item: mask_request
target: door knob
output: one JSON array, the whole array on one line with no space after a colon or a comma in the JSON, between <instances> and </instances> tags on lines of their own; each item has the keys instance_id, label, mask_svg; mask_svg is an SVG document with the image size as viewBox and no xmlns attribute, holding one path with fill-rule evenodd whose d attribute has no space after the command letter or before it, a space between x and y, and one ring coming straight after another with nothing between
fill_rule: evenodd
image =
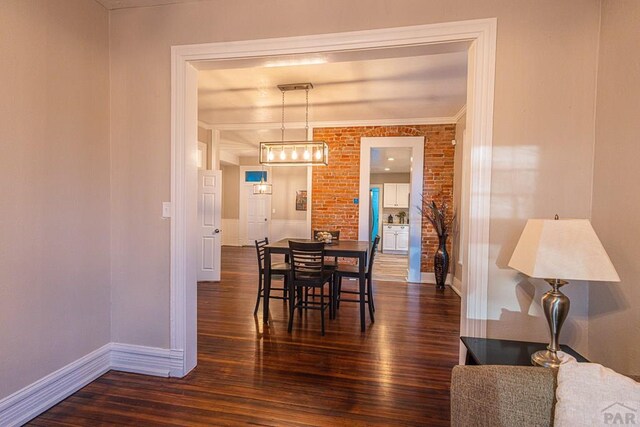
<instances>
[{"instance_id":1,"label":"door knob","mask_svg":"<svg viewBox=\"0 0 640 427\"><path fill-rule=\"evenodd\" d=\"M267 218L265 218L264 221L267 222Z\"/></svg>"},{"instance_id":2,"label":"door knob","mask_svg":"<svg viewBox=\"0 0 640 427\"><path fill-rule=\"evenodd\" d=\"M215 229L213 233L213 234L217 234L221 232L221 230L217 229Z\"/></svg>"}]
</instances>

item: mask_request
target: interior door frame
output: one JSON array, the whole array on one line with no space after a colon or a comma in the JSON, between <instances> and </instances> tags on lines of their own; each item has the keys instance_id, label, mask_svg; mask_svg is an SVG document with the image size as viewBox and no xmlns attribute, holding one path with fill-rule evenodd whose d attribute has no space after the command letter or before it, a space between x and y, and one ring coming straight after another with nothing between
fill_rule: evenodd
<instances>
[{"instance_id":1,"label":"interior door frame","mask_svg":"<svg viewBox=\"0 0 640 427\"><path fill-rule=\"evenodd\" d=\"M461 42L468 43L467 127L469 134L465 146L465 166L469 165L468 184L468 241L463 244L467 266L463 279L467 286L462 296L461 333L469 336L486 337L488 276L489 266L489 242L493 109L495 74L497 18L338 33L255 40L172 46L171 51L171 187L172 212L171 233L170 317L171 351L177 355L171 376L184 376L197 365L197 289L195 277L195 263L197 176L197 71L194 65L200 61L232 60L285 55L310 54Z\"/></svg>"},{"instance_id":2,"label":"interior door frame","mask_svg":"<svg viewBox=\"0 0 640 427\"><path fill-rule=\"evenodd\" d=\"M360 143L360 166L358 235L360 240L366 240L369 233L369 225L368 214L370 205L368 196L370 185L371 161L371 148L410 148L412 152L411 184L410 191L412 198L411 203L415 203L415 199L418 194L422 194L424 181L424 145L425 137L405 136L397 137L362 137ZM417 283L421 282L421 261L422 241L421 237L422 229L422 218L418 210L409 205L408 212L410 226L409 231L408 274L407 281Z\"/></svg>"}]
</instances>

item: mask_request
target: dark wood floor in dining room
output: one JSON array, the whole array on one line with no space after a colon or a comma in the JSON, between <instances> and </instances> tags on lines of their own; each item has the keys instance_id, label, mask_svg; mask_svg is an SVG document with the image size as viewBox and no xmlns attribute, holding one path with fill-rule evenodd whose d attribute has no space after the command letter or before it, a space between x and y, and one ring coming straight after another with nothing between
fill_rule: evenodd
<instances>
[{"instance_id":1,"label":"dark wood floor in dining room","mask_svg":"<svg viewBox=\"0 0 640 427\"><path fill-rule=\"evenodd\" d=\"M449 390L451 369L458 361L460 300L449 288L443 292L437 292L434 286L381 281L375 283L376 323L369 324L365 333L360 333L356 304L342 304L336 320L327 321L326 337L320 335L319 311L296 314L293 333L287 334L287 312L282 301L272 299L270 327L265 327L252 315L257 281L255 249L224 247L222 263L222 281L218 283L200 282L198 293L198 322L199 355L197 368L184 378L161 378L111 371L32 421L32 426L111 425L162 426L211 425L333 426L340 425L449 425Z\"/></svg>"}]
</instances>

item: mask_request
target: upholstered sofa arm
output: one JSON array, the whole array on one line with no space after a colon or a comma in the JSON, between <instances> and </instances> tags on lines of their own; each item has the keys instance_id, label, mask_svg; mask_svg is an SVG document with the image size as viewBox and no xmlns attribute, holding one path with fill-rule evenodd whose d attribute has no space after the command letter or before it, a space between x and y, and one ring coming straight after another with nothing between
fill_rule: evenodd
<instances>
[{"instance_id":1,"label":"upholstered sofa arm","mask_svg":"<svg viewBox=\"0 0 640 427\"><path fill-rule=\"evenodd\" d=\"M546 368L541 368L514 366L455 366L452 373L451 394L451 418L452 426L552 426L555 400L556 371Z\"/></svg>"}]
</instances>

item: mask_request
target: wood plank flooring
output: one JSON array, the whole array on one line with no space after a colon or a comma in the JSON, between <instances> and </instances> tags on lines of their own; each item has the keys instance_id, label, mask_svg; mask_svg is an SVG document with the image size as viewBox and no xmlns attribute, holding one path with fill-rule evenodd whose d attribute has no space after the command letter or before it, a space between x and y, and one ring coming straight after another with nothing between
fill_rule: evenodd
<instances>
[{"instance_id":1,"label":"wood plank flooring","mask_svg":"<svg viewBox=\"0 0 640 427\"><path fill-rule=\"evenodd\" d=\"M408 271L408 255L385 254L381 252L379 252L375 255L373 267L373 274L374 280L406 282Z\"/></svg>"},{"instance_id":2,"label":"wood plank flooring","mask_svg":"<svg viewBox=\"0 0 640 427\"><path fill-rule=\"evenodd\" d=\"M222 281L218 283L200 283L198 293L199 358L197 368L185 378L160 378L111 371L32 421L31 426L74 426L125 425L148 426L250 425L291 426L448 425L450 372L458 359L458 347L460 301L449 288L438 293L433 286L390 282L375 282L376 322L367 324L367 332L360 333L356 304L343 303L335 320L327 321L326 336L321 338L319 312L311 311L295 318L293 334L286 333L287 312L283 301L271 300L271 326L265 327L252 314L255 300L257 280L255 250L251 248L224 248Z\"/></svg>"}]
</instances>

